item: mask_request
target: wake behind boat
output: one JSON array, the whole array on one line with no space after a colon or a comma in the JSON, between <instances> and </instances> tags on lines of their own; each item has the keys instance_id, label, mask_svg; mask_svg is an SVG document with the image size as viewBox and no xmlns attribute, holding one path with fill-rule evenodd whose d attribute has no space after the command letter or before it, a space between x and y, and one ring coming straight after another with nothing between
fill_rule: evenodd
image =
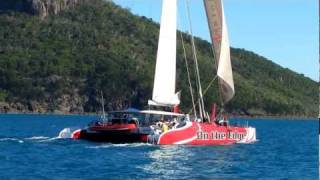
<instances>
[{"instance_id":1,"label":"wake behind boat","mask_svg":"<svg viewBox=\"0 0 320 180\"><path fill-rule=\"evenodd\" d=\"M216 61L216 73L210 85L217 79L218 79L220 101L219 106L219 112L218 114L215 105L212 109L211 116L206 110L204 100L204 96L207 89L203 91L200 79L200 75L198 66L197 53L192 33L191 18L189 16L190 29L190 33L195 74L195 82L193 83L189 70L183 36L181 34L182 47L183 47L192 104L191 115L178 113L177 107L180 105L180 92L176 92L176 53L177 31L177 0L163 0L162 12L157 55L152 99L148 101L149 110L145 110L129 109L121 111L113 111L103 115L99 120L92 123L85 129L74 131L71 136L75 139L83 139L93 141L99 141L115 143L123 143L142 142L162 145L167 144L212 145L222 145L238 143L250 143L256 141L256 130L252 127L248 127L230 126L224 107L234 96L235 92L233 79L228 35L225 17L223 7L221 0L204 0L204 7L206 11L214 52L214 56ZM153 109L160 109L168 111L151 110ZM196 84L195 90L191 85Z\"/></svg>"}]
</instances>

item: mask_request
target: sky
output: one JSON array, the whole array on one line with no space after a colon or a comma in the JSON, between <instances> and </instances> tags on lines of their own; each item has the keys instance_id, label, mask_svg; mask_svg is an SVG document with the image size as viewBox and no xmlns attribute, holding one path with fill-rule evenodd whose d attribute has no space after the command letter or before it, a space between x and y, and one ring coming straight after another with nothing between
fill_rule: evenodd
<instances>
[{"instance_id":1,"label":"sky","mask_svg":"<svg viewBox=\"0 0 320 180\"><path fill-rule=\"evenodd\" d=\"M229 34L230 46L237 48L243 48L263 56L284 67L304 75L316 81L319 81L319 29L318 0L223 0ZM135 14L152 18L155 22L160 22L162 4L162 0L113 0L116 4L129 9ZM203 4L203 0L188 0L191 13L191 18L193 34L203 39L210 41L210 36ZM183 31L187 32L189 28L186 13L186 0L178 0L178 28Z\"/></svg>"}]
</instances>

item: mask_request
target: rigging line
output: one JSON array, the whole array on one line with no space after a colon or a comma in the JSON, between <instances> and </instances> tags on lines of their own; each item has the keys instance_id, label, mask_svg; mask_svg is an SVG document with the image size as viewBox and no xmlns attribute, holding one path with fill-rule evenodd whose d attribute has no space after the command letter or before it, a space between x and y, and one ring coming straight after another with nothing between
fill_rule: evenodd
<instances>
[{"instance_id":1,"label":"rigging line","mask_svg":"<svg viewBox=\"0 0 320 180\"><path fill-rule=\"evenodd\" d=\"M203 108L199 107L202 115L200 116L203 118L205 114L204 109L203 95L202 92L200 76L198 65L197 59L197 55L195 45L194 38L192 30L192 25L191 21L190 12L189 1L187 0L186 2L188 15L189 27L191 35L191 39L192 45L193 53L196 69L196 75L198 83L200 100L200 104L199 105Z\"/></svg>"},{"instance_id":2,"label":"rigging line","mask_svg":"<svg viewBox=\"0 0 320 180\"><path fill-rule=\"evenodd\" d=\"M214 46L213 42L210 44L212 44L210 50L211 48L213 58L214 68L216 72L216 75L212 81L213 83L214 79L216 79L218 75L217 76L218 70L218 61L217 57L215 53ZM218 79L218 98L221 103L221 106L224 106L222 97L221 92L222 94L222 90L220 86L221 86L220 83L220 79ZM206 88L209 89L209 86ZM206 93L205 91L204 95Z\"/></svg>"},{"instance_id":3,"label":"rigging line","mask_svg":"<svg viewBox=\"0 0 320 180\"><path fill-rule=\"evenodd\" d=\"M195 77L197 73L197 71L195 67L196 65L194 55L194 51L192 47L192 42L190 42L190 45L192 49L193 63ZM187 18L185 19L188 19L189 15L188 14L187 2L186 1L188 0L183 1L185 2L185 15ZM192 33L190 29L191 23L190 25L190 21L189 24L187 23L189 26L188 30L187 30L188 32L189 37L190 35L190 41L192 41ZM199 92L199 87L198 80L196 77L195 81L196 81L195 85L196 83L196 91ZM194 101L195 105L195 110L198 105L198 101ZM202 112L201 107L199 107L199 113L200 117ZM191 109L188 114L190 114L192 110L193 109ZM198 92L196 95L199 96ZM198 98L199 100L199 97Z\"/></svg>"},{"instance_id":4,"label":"rigging line","mask_svg":"<svg viewBox=\"0 0 320 180\"><path fill-rule=\"evenodd\" d=\"M320 120L320 85L319 88L319 112L318 117ZM319 47L319 53L318 51L319 55L318 58L319 56L319 73L320 71L320 45ZM320 9L320 2L317 4L319 5L318 9ZM320 72L319 75L319 81L318 81L320 84ZM318 28L320 25L320 18L318 24L319 25ZM320 136L320 128L319 129L319 138ZM320 16L320 10L318 15ZM319 37L319 42L320 40L320 35ZM319 122L319 127L320 127L320 123Z\"/></svg>"},{"instance_id":5,"label":"rigging line","mask_svg":"<svg viewBox=\"0 0 320 180\"><path fill-rule=\"evenodd\" d=\"M207 92L212 85L215 80L218 76L216 75L210 82L206 88L203 92L203 96L205 96Z\"/></svg>"},{"instance_id":6,"label":"rigging line","mask_svg":"<svg viewBox=\"0 0 320 180\"><path fill-rule=\"evenodd\" d=\"M200 100L199 102L198 100L199 106L199 110L202 111L201 104ZM205 114L200 113L200 118L203 122L203 115Z\"/></svg>"},{"instance_id":7,"label":"rigging line","mask_svg":"<svg viewBox=\"0 0 320 180\"><path fill-rule=\"evenodd\" d=\"M106 118L106 116L104 107L104 103L103 92L101 91L100 90L102 100L101 98L101 101L102 105L103 119L104 121Z\"/></svg>"},{"instance_id":8,"label":"rigging line","mask_svg":"<svg viewBox=\"0 0 320 180\"><path fill-rule=\"evenodd\" d=\"M218 68L218 65L216 59L215 61L216 57L214 52L214 48L213 45L210 46L211 48L210 47L212 55L213 56L212 60L214 64L214 67L217 73Z\"/></svg>"},{"instance_id":9,"label":"rigging line","mask_svg":"<svg viewBox=\"0 0 320 180\"><path fill-rule=\"evenodd\" d=\"M182 44L184 55L185 62L188 78L189 88L191 96L193 108L195 118L197 117L196 108L194 99L192 86L191 81L189 69L187 60L186 51L184 44L184 40L183 37L182 32L180 32L180 36L181 38Z\"/></svg>"},{"instance_id":10,"label":"rigging line","mask_svg":"<svg viewBox=\"0 0 320 180\"><path fill-rule=\"evenodd\" d=\"M211 44L211 48L213 59L214 66L216 73L216 77L215 75L214 80L218 75L217 76L218 70L218 65L219 61L214 48L214 44L212 40ZM218 98L220 102L222 107L224 106L224 105L222 97L222 89L220 81L221 81L218 77Z\"/></svg>"},{"instance_id":11,"label":"rigging line","mask_svg":"<svg viewBox=\"0 0 320 180\"><path fill-rule=\"evenodd\" d=\"M180 32L181 43L182 45L184 58L187 72L189 87L190 92L191 96L192 102L194 113L195 118L197 118L197 114L196 107L194 99L193 89L192 86L190 73L189 68L186 52L186 48L185 47L183 35L182 31L178 31L178 33ZM178 18L178 26L180 26L181 25L179 19L181 18ZM178 16L180 15L178 11Z\"/></svg>"},{"instance_id":12,"label":"rigging line","mask_svg":"<svg viewBox=\"0 0 320 180\"><path fill-rule=\"evenodd\" d=\"M206 88L203 92L203 96L205 96L209 89L212 85L215 80L216 80L218 76L216 75L210 82ZM200 99L198 98L196 102L199 102ZM192 109L188 111L190 112L188 113L191 113Z\"/></svg>"},{"instance_id":13,"label":"rigging line","mask_svg":"<svg viewBox=\"0 0 320 180\"><path fill-rule=\"evenodd\" d=\"M197 79L198 80L196 77L196 83L195 82L196 86L196 91L199 92L199 87ZM187 31L188 31L188 35L190 35L190 40L192 41L191 36L192 36L192 32L190 32L190 27L189 28ZM187 18L188 16L188 9L185 3L185 11ZM196 68L194 68L194 71L195 77L197 73ZM194 52L192 48L193 61L194 60ZM194 63L194 67L195 65L195 61L192 62ZM192 42L191 43L190 41L190 43L192 47ZM189 23L189 27L190 25L191 26L190 22ZM201 112L202 111L198 112L201 113ZM196 104L195 106L197 106Z\"/></svg>"},{"instance_id":14,"label":"rigging line","mask_svg":"<svg viewBox=\"0 0 320 180\"><path fill-rule=\"evenodd\" d=\"M221 81L223 80L219 79L218 78L219 84L218 82L219 89L219 93L218 91L220 102L221 102L221 106L223 109L224 105L224 101L222 95L223 89L222 91L222 87L221 83L222 85Z\"/></svg>"},{"instance_id":15,"label":"rigging line","mask_svg":"<svg viewBox=\"0 0 320 180\"><path fill-rule=\"evenodd\" d=\"M214 68L216 72L216 75L212 81L213 84L214 79L216 79L218 75L217 76L218 70L218 61L217 57L215 53L214 46L213 42L210 44L212 44L210 50L211 48L213 58ZM221 106L225 106L223 104L222 94L221 96L222 91L220 83L220 79L218 79L218 98L221 103ZM206 88L209 89L209 86ZM204 94L206 93L205 91Z\"/></svg>"}]
</instances>

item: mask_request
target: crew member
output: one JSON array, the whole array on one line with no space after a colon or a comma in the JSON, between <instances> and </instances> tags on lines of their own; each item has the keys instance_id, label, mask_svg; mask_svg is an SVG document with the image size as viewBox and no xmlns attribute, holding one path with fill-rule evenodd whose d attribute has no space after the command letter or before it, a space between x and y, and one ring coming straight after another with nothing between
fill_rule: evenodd
<instances>
[{"instance_id":1,"label":"crew member","mask_svg":"<svg viewBox=\"0 0 320 180\"><path fill-rule=\"evenodd\" d=\"M168 131L169 127L168 129L168 126L166 122L163 122L162 125L162 131L163 133L167 131Z\"/></svg>"}]
</instances>

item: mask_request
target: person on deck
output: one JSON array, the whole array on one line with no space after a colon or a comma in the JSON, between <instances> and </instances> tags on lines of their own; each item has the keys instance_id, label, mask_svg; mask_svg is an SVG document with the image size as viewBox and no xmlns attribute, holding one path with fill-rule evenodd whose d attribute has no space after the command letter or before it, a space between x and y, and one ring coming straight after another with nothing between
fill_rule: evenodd
<instances>
[{"instance_id":1,"label":"person on deck","mask_svg":"<svg viewBox=\"0 0 320 180\"><path fill-rule=\"evenodd\" d=\"M168 131L169 129L169 128L166 122L163 122L162 125L162 131L163 133Z\"/></svg>"}]
</instances>

